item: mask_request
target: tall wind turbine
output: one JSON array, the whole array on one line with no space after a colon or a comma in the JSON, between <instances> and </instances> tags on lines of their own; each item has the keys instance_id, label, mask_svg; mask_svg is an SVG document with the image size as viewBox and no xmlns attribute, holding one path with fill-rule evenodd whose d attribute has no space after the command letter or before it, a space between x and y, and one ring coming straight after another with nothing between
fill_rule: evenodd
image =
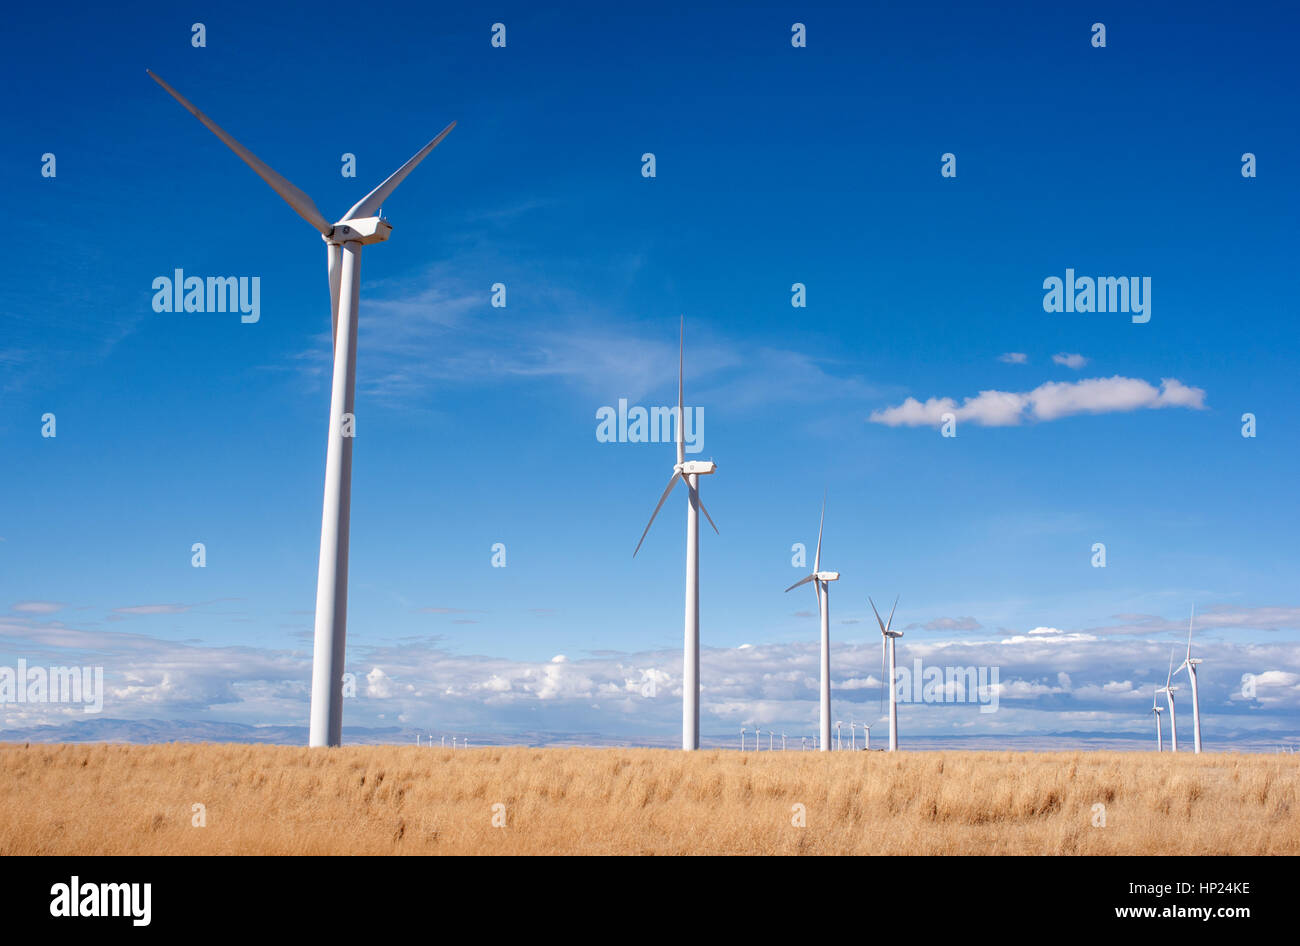
<instances>
[{"instance_id":1,"label":"tall wind turbine","mask_svg":"<svg viewBox=\"0 0 1300 946\"><path fill-rule=\"evenodd\" d=\"M830 746L831 711L830 680L829 603L829 583L840 578L839 572L820 570L820 553L824 521L825 501L824 497L813 572L784 590L788 592L811 581L815 584L821 622L819 744L821 751L828 751Z\"/></svg>"},{"instance_id":2,"label":"tall wind turbine","mask_svg":"<svg viewBox=\"0 0 1300 946\"><path fill-rule=\"evenodd\" d=\"M1184 662L1177 668L1176 672L1186 669L1190 683L1192 701L1194 754L1199 754L1201 750L1201 735L1199 713L1197 666L1203 661L1199 658L1193 658L1190 653L1192 630L1194 619L1194 604L1189 622L1189 630L1186 656Z\"/></svg>"},{"instance_id":3,"label":"tall wind turbine","mask_svg":"<svg viewBox=\"0 0 1300 946\"><path fill-rule=\"evenodd\" d=\"M684 407L683 384L684 349L684 314L679 333L679 374L676 451L677 460L671 477L634 551L635 557L658 513L680 478L688 486L684 642L682 749L690 751L699 749L699 512L703 512L716 533L717 527L703 505L699 493L699 477L716 472L714 461L686 461L684 443Z\"/></svg>"},{"instance_id":4,"label":"tall wind turbine","mask_svg":"<svg viewBox=\"0 0 1300 946\"><path fill-rule=\"evenodd\" d=\"M898 601L897 597L887 623L882 621L873 601L868 597L878 622L882 635L882 677L884 676L886 660L888 665L889 707L889 751L896 751L898 747L897 728L897 690L895 686L896 665L895 640L903 635L902 631L896 632L892 631L892 619ZM882 705L883 695L884 680L882 680Z\"/></svg>"},{"instance_id":5,"label":"tall wind turbine","mask_svg":"<svg viewBox=\"0 0 1300 946\"><path fill-rule=\"evenodd\" d=\"M347 599L347 585L357 326L360 286L360 259L363 246L386 241L393 227L378 213L385 199L455 126L453 121L375 189L355 204L339 221L331 225L309 197L250 152L152 71L147 72L153 79L235 153L320 234L326 244L334 353L316 606L309 746L338 746L341 742Z\"/></svg>"},{"instance_id":6,"label":"tall wind turbine","mask_svg":"<svg viewBox=\"0 0 1300 946\"><path fill-rule=\"evenodd\" d=\"M1178 687L1172 684L1173 664L1172 666L1173 653L1171 649L1169 668L1166 686L1156 691L1165 693L1170 714L1171 732L1171 752L1178 752L1174 692Z\"/></svg>"},{"instance_id":7,"label":"tall wind turbine","mask_svg":"<svg viewBox=\"0 0 1300 946\"><path fill-rule=\"evenodd\" d=\"M1160 715L1162 711L1157 702L1157 695L1159 690L1153 688L1153 705L1152 710L1155 720L1157 735L1157 752L1163 752L1162 733L1162 729Z\"/></svg>"}]
</instances>

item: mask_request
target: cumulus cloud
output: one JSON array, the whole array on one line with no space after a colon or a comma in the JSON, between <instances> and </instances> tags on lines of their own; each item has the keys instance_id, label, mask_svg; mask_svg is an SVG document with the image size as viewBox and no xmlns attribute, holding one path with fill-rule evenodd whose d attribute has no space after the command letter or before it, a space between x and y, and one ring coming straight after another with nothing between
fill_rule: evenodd
<instances>
[{"instance_id":1,"label":"cumulus cloud","mask_svg":"<svg viewBox=\"0 0 1300 946\"><path fill-rule=\"evenodd\" d=\"M984 391L959 403L951 397L929 398L924 403L910 396L901 404L872 412L869 421L889 426L940 426L944 415L951 413L958 422L968 421L985 426L1015 426L1030 421L1047 421L1080 414L1101 414L1170 407L1205 408L1205 391L1171 378L1162 379L1159 389L1144 380L1118 376L1068 382L1047 382L1028 392Z\"/></svg>"},{"instance_id":2,"label":"cumulus cloud","mask_svg":"<svg viewBox=\"0 0 1300 946\"><path fill-rule=\"evenodd\" d=\"M348 727L385 727L398 718L429 731L515 738L522 730L525 741L626 741L670 745L678 736L681 718L681 648L530 659L457 653L428 638L375 641L363 637L350 642L347 668L362 684L345 709ZM1043 625L977 636L909 635L898 641L899 667L998 668L1000 709L982 717L971 705L907 705L902 713L908 734L942 736L963 727L976 734L1041 734L1070 730L1147 734L1151 688L1164 683L1171 637L1186 635L1186 618L1140 616L1148 631L1132 637ZM105 718L198 720L303 726L310 701L311 651L206 645L107 629L84 629L37 617L0 616L0 665L12 666L18 654L34 665L105 665ZM1202 714L1208 736L1224 746L1231 732L1295 733L1300 711L1300 641L1258 629L1261 624L1286 624L1299 609L1204 608L1223 617L1225 629L1250 623L1254 634L1226 635L1209 629L1200 640ZM798 737L813 731L817 720L819 642L815 638L701 649L702 733L707 740L755 723ZM832 641L832 687L838 718L874 721L881 699L879 634ZM6 729L74 718L80 707L0 704L0 725Z\"/></svg>"},{"instance_id":3,"label":"cumulus cloud","mask_svg":"<svg viewBox=\"0 0 1300 946\"><path fill-rule=\"evenodd\" d=\"M1087 364L1088 359L1080 354L1074 353L1060 353L1052 355L1052 359L1054 363L1076 370Z\"/></svg>"}]
</instances>

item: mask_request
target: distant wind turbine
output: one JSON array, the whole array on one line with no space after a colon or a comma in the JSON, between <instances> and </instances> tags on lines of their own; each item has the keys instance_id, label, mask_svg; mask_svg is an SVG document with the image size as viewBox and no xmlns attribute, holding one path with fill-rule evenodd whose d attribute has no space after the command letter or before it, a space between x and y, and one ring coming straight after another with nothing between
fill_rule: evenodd
<instances>
[{"instance_id":1,"label":"distant wind turbine","mask_svg":"<svg viewBox=\"0 0 1300 946\"><path fill-rule=\"evenodd\" d=\"M870 749L870 731L872 726L865 723L863 725L865 736L864 747L865 751Z\"/></svg>"},{"instance_id":2,"label":"distant wind turbine","mask_svg":"<svg viewBox=\"0 0 1300 946\"><path fill-rule=\"evenodd\" d=\"M884 675L886 660L888 665L889 709L889 751L896 751L898 747L897 718L897 689L895 685L896 665L895 639L904 635L902 631L896 632L892 631L892 619L898 601L897 597L887 623L882 621L873 601L868 597L878 622L882 635L882 676ZM884 683L882 679L882 710L883 706Z\"/></svg>"},{"instance_id":3,"label":"distant wind turbine","mask_svg":"<svg viewBox=\"0 0 1300 946\"><path fill-rule=\"evenodd\" d=\"M1172 685L1173 661L1173 651L1171 650L1169 669L1166 686L1156 691L1165 693L1170 714L1171 734L1171 752L1178 752L1174 691L1179 687Z\"/></svg>"},{"instance_id":4,"label":"distant wind turbine","mask_svg":"<svg viewBox=\"0 0 1300 946\"><path fill-rule=\"evenodd\" d=\"M821 624L819 742L820 751L828 751L830 746L831 708L830 679L829 602L829 583L840 578L839 572L820 570L820 554L824 521L825 501L824 497L813 572L784 590L788 592L811 581L814 585L819 607Z\"/></svg>"},{"instance_id":5,"label":"distant wind turbine","mask_svg":"<svg viewBox=\"0 0 1300 946\"><path fill-rule=\"evenodd\" d=\"M1192 630L1194 619L1194 604L1193 606L1189 626L1187 649L1185 660L1174 672L1179 672L1185 669L1188 675L1190 683L1193 715L1193 730L1194 754L1199 754L1201 750L1201 733L1199 711L1197 666L1203 661L1199 658L1193 658L1190 654Z\"/></svg>"},{"instance_id":6,"label":"distant wind turbine","mask_svg":"<svg viewBox=\"0 0 1300 946\"><path fill-rule=\"evenodd\" d=\"M746 729L743 726L740 731L740 751L744 751Z\"/></svg>"},{"instance_id":7,"label":"distant wind turbine","mask_svg":"<svg viewBox=\"0 0 1300 946\"><path fill-rule=\"evenodd\" d=\"M1158 689L1153 688L1153 705L1152 710L1155 720L1157 735L1157 752L1163 752L1162 733L1162 729L1160 715L1162 711L1158 704L1157 699Z\"/></svg>"},{"instance_id":8,"label":"distant wind turbine","mask_svg":"<svg viewBox=\"0 0 1300 946\"><path fill-rule=\"evenodd\" d=\"M688 489L684 642L682 749L689 751L699 749L699 512L703 512L716 534L717 528L702 502L699 493L699 477L716 472L714 461L686 461L684 443L684 407L683 384L684 350L684 316L682 316L679 339L679 373L676 452L677 460L671 477L634 551L634 559L656 516L679 479L686 482Z\"/></svg>"},{"instance_id":9,"label":"distant wind turbine","mask_svg":"<svg viewBox=\"0 0 1300 946\"><path fill-rule=\"evenodd\" d=\"M386 241L393 227L379 214L383 202L456 125L452 122L390 176L359 201L338 222L331 224L308 196L260 160L157 75L146 70L155 81L234 152L321 235L326 244L334 352L315 621L309 737L310 747L341 745L347 598L347 589L357 324L360 289L360 259L363 246Z\"/></svg>"}]
</instances>

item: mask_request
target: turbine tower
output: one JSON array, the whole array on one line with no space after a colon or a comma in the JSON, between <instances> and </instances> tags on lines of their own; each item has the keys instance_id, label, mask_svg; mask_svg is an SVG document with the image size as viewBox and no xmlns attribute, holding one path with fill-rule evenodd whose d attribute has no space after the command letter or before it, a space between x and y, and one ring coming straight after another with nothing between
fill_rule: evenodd
<instances>
[{"instance_id":1,"label":"turbine tower","mask_svg":"<svg viewBox=\"0 0 1300 946\"><path fill-rule=\"evenodd\" d=\"M153 79L235 153L320 234L326 244L332 320L333 366L315 620L309 746L340 746L341 740L346 624L348 560L357 327L360 286L360 259L363 246L386 241L393 227L378 213L385 199L455 126L453 121L375 189L355 204L339 221L331 225L309 197L251 153L152 71L147 72Z\"/></svg>"},{"instance_id":2,"label":"turbine tower","mask_svg":"<svg viewBox=\"0 0 1300 946\"><path fill-rule=\"evenodd\" d=\"M820 751L828 751L830 746L831 711L830 680L829 601L829 583L840 578L839 572L820 570L820 553L824 521L825 501L824 497L813 572L784 590L788 592L811 581L815 583L815 590L819 606L821 626L820 675L819 745Z\"/></svg>"},{"instance_id":3,"label":"turbine tower","mask_svg":"<svg viewBox=\"0 0 1300 946\"><path fill-rule=\"evenodd\" d=\"M1157 735L1157 752L1163 752L1162 733L1162 729L1160 715L1162 711L1157 702L1158 689L1153 688L1153 705L1152 710L1155 720Z\"/></svg>"},{"instance_id":4,"label":"turbine tower","mask_svg":"<svg viewBox=\"0 0 1300 946\"><path fill-rule=\"evenodd\" d=\"M895 640L904 633L892 631L892 619L898 601L897 597L887 623L882 621L873 601L868 597L878 622L882 635L882 677L884 677L886 660L888 665L889 707L889 751L896 751L898 747L897 726L897 691L895 685L896 659L895 648ZM884 680L882 679L882 709L883 707Z\"/></svg>"},{"instance_id":5,"label":"turbine tower","mask_svg":"<svg viewBox=\"0 0 1300 946\"><path fill-rule=\"evenodd\" d=\"M1190 682L1193 717L1193 732L1194 754L1199 754L1201 750L1201 735L1199 713L1197 666L1203 661L1199 658L1193 658L1190 653L1192 630L1194 619L1194 605L1189 623L1189 630L1186 656L1184 661L1175 671L1176 673L1186 669Z\"/></svg>"},{"instance_id":6,"label":"turbine tower","mask_svg":"<svg viewBox=\"0 0 1300 946\"><path fill-rule=\"evenodd\" d=\"M870 750L870 731L872 726L865 723L863 724L864 732L864 750Z\"/></svg>"},{"instance_id":7,"label":"turbine tower","mask_svg":"<svg viewBox=\"0 0 1300 946\"><path fill-rule=\"evenodd\" d=\"M1170 714L1171 732L1171 752L1178 752L1174 692L1178 687L1172 684L1173 664L1172 666L1173 652L1171 650L1169 669L1166 686L1156 691L1165 693Z\"/></svg>"},{"instance_id":8,"label":"turbine tower","mask_svg":"<svg viewBox=\"0 0 1300 946\"><path fill-rule=\"evenodd\" d=\"M679 479L686 482L688 488L684 641L682 749L688 751L698 750L699 744L699 512L703 512L716 533L717 527L701 501L699 493L699 477L716 472L714 461L686 461L684 443L683 367L684 363L684 316L682 316L679 340L679 374L676 453L677 459L672 475L634 551L635 557L658 513Z\"/></svg>"}]
</instances>

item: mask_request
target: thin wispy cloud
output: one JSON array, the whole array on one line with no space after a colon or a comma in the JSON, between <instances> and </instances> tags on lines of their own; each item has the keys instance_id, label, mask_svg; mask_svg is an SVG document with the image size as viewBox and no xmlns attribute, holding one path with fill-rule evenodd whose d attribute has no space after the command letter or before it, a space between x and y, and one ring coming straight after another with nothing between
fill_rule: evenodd
<instances>
[{"instance_id":1,"label":"thin wispy cloud","mask_svg":"<svg viewBox=\"0 0 1300 946\"><path fill-rule=\"evenodd\" d=\"M1052 356L1052 361L1056 364L1061 365L1076 370L1081 368L1088 363L1088 359L1081 354L1073 353L1057 353Z\"/></svg>"},{"instance_id":2,"label":"thin wispy cloud","mask_svg":"<svg viewBox=\"0 0 1300 946\"><path fill-rule=\"evenodd\" d=\"M998 356L998 360L1002 363L1023 365L1028 363L1028 357L1026 353L1018 352L1007 352Z\"/></svg>"}]
</instances>

